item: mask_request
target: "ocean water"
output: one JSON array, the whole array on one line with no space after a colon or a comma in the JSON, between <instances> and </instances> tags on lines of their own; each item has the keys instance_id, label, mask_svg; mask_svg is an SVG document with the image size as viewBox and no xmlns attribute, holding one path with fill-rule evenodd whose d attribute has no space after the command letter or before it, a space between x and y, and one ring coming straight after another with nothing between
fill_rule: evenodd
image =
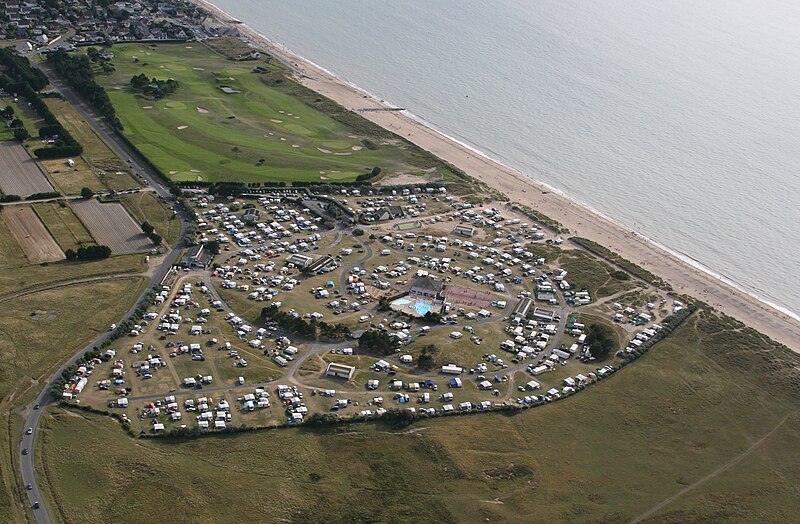
<instances>
[{"instance_id":1,"label":"ocean water","mask_svg":"<svg viewBox=\"0 0 800 524\"><path fill-rule=\"evenodd\" d=\"M800 3L792 0L604 0L397 0L393 2L268 0L217 0L213 3L278 43L387 101L403 107L444 132L595 209L647 237L693 259L759 297L800 314L800 30Z\"/></svg>"}]
</instances>

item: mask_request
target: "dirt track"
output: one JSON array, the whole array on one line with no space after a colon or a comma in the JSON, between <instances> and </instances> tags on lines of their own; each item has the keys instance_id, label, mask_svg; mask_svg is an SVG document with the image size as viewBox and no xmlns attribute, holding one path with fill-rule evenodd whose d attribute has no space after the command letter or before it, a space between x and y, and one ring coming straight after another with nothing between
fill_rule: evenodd
<instances>
[{"instance_id":1,"label":"dirt track","mask_svg":"<svg viewBox=\"0 0 800 524\"><path fill-rule=\"evenodd\" d=\"M39 218L30 207L13 206L6 209L2 214L3 219L21 247L29 261L33 263L50 262L64 259L64 255L60 248Z\"/></svg>"}]
</instances>

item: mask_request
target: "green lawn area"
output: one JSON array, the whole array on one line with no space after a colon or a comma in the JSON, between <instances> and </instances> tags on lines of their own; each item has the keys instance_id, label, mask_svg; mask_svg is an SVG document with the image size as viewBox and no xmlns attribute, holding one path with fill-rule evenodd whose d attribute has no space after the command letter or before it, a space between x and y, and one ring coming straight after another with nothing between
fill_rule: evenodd
<instances>
[{"instance_id":1,"label":"green lawn area","mask_svg":"<svg viewBox=\"0 0 800 524\"><path fill-rule=\"evenodd\" d=\"M156 165L173 179L185 181L237 181L250 182L282 180L306 181L335 180L351 180L379 165L386 174L417 173L438 165L399 139L376 138L365 131L368 126L355 130L292 95L295 83L286 77L282 69L263 60L240 62L226 60L203 45L165 44L154 46L139 44L114 45L116 71L109 75L98 75L98 81L107 89L130 140ZM160 100L147 99L129 89L130 78L141 73L160 79L174 78L181 85L176 92ZM255 66L268 67L269 73L253 73ZM225 94L220 87L228 87L241 93Z\"/></svg>"},{"instance_id":2,"label":"green lawn area","mask_svg":"<svg viewBox=\"0 0 800 524\"><path fill-rule=\"evenodd\" d=\"M42 162L49 175L65 194L79 194L82 187L88 187L93 190L126 189L140 184L131 177L129 166L114 153L99 137L75 109L68 102L58 99L45 99L49 107L63 125L83 147L84 151L81 158L75 158L76 165L70 168L65 165L64 159Z\"/></svg>"},{"instance_id":3,"label":"green lawn area","mask_svg":"<svg viewBox=\"0 0 800 524\"><path fill-rule=\"evenodd\" d=\"M657 522L792 522L797 509L795 484L800 472L796 446L800 433L796 391L767 385L766 370L718 358L733 337L745 337L745 347L734 346L733 352L740 357L754 346L752 336L710 319L689 322L633 365L580 395L517 415L490 414L419 421L403 432L378 424L361 424L329 429L301 428L181 441L131 439L110 419L83 413L52 409L46 416L37 455L42 456L63 520L87 522L216 521L371 522L420 520L440 522L627 522L687 487L693 488L654 516ZM257 485L260 497L239 497L222 511L219 500L228 500ZM796 371L797 358L772 350ZM746 451L774 428L774 432L745 456ZM154 478L171 489L153 491ZM74 471L81 471L83 482L74 482ZM716 471L705 483L693 484Z\"/></svg>"},{"instance_id":4,"label":"green lawn area","mask_svg":"<svg viewBox=\"0 0 800 524\"><path fill-rule=\"evenodd\" d=\"M80 247L95 244L94 240L86 228L67 203L62 206L59 203L53 202L33 204L33 209L53 236L61 249L65 251L68 249L76 249Z\"/></svg>"},{"instance_id":5,"label":"green lawn area","mask_svg":"<svg viewBox=\"0 0 800 524\"><path fill-rule=\"evenodd\" d=\"M152 191L143 191L138 193L132 193L119 195L119 199L137 222L142 223L147 220L154 227L156 232L162 236L170 245L176 241L180 233L180 220L176 217L171 209Z\"/></svg>"}]
</instances>

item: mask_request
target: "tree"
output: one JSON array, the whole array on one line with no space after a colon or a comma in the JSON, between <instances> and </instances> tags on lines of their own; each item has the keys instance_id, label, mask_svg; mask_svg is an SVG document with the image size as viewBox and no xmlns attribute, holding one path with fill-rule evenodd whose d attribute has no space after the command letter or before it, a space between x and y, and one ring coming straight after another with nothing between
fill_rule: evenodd
<instances>
[{"instance_id":1,"label":"tree","mask_svg":"<svg viewBox=\"0 0 800 524\"><path fill-rule=\"evenodd\" d=\"M154 226L153 226L148 222L146 221L141 224L141 228L144 233L148 236L154 232Z\"/></svg>"},{"instance_id":2,"label":"tree","mask_svg":"<svg viewBox=\"0 0 800 524\"><path fill-rule=\"evenodd\" d=\"M163 239L160 235L154 232L153 232L148 235L148 236L151 241L156 245L160 245Z\"/></svg>"},{"instance_id":3,"label":"tree","mask_svg":"<svg viewBox=\"0 0 800 524\"><path fill-rule=\"evenodd\" d=\"M211 254L215 255L220 253L220 243L216 240L211 240L207 242L206 243L206 248Z\"/></svg>"},{"instance_id":4,"label":"tree","mask_svg":"<svg viewBox=\"0 0 800 524\"><path fill-rule=\"evenodd\" d=\"M359 236L363 236L365 233L363 229L357 228L353 230L352 234L357 237Z\"/></svg>"},{"instance_id":5,"label":"tree","mask_svg":"<svg viewBox=\"0 0 800 524\"><path fill-rule=\"evenodd\" d=\"M80 194L82 198L87 199L88 199L92 198L94 193L91 189L87 187L83 187L81 190Z\"/></svg>"},{"instance_id":6,"label":"tree","mask_svg":"<svg viewBox=\"0 0 800 524\"><path fill-rule=\"evenodd\" d=\"M614 332L609 326L602 324L591 324L588 329L586 342L593 357L597 359L604 359L618 344L618 339Z\"/></svg>"},{"instance_id":7,"label":"tree","mask_svg":"<svg viewBox=\"0 0 800 524\"><path fill-rule=\"evenodd\" d=\"M385 331L373 330L369 330L362 334L359 340L359 348L364 350L376 352L383 355L388 355L394 353L395 345L395 341Z\"/></svg>"},{"instance_id":8,"label":"tree","mask_svg":"<svg viewBox=\"0 0 800 524\"><path fill-rule=\"evenodd\" d=\"M19 128L14 129L13 134L14 137L16 141L22 142L30 137L30 135L28 131L23 127Z\"/></svg>"},{"instance_id":9,"label":"tree","mask_svg":"<svg viewBox=\"0 0 800 524\"><path fill-rule=\"evenodd\" d=\"M74 261L77 260L77 253L72 249L66 249L65 254L66 260L70 261Z\"/></svg>"},{"instance_id":10,"label":"tree","mask_svg":"<svg viewBox=\"0 0 800 524\"><path fill-rule=\"evenodd\" d=\"M240 148L237 146L233 146L231 150L233 152L234 156L234 157L238 159L238 155L240 151Z\"/></svg>"}]
</instances>

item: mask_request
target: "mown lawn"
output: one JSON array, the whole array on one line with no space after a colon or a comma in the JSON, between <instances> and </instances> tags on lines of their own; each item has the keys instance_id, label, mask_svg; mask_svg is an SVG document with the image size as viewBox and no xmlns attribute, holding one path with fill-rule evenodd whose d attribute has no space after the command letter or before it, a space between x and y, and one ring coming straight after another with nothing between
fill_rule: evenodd
<instances>
[{"instance_id":1,"label":"mown lawn","mask_svg":"<svg viewBox=\"0 0 800 524\"><path fill-rule=\"evenodd\" d=\"M717 470L719 474L700 484L655 515L654 522L793 521L797 511L796 483L800 470L796 446L800 433L796 389L782 389L764 374L781 368L779 363L760 369L745 358L758 346L756 337L731 324L708 318L690 321L633 365L578 396L517 415L488 414L421 421L400 432L379 424L350 425L328 430L302 428L175 442L130 439L113 421L98 416L54 410L46 417L40 451L65 520L88 522L168 520L174 522L294 521L299 522L415 521L456 522L627 522ZM780 377L783 384L796 374L797 358L771 348L791 377ZM776 432L739 462L730 463L774 428ZM738 357L730 360L718 358L724 344ZM81 471L83 482L74 482L74 471ZM221 509L219 500L237 500ZM155 481L168 489L153 490ZM730 344L741 336L743 345Z\"/></svg>"},{"instance_id":2,"label":"mown lawn","mask_svg":"<svg viewBox=\"0 0 800 524\"><path fill-rule=\"evenodd\" d=\"M358 132L285 92L284 86L291 83L275 66L264 61L235 62L224 59L200 43L189 46L178 44L162 44L155 46L128 44L113 46L115 73L98 76L98 80L106 87L130 140L167 175L176 180L197 181L233 180L247 182L278 180L314 181L325 180L351 180L379 165L386 173L421 172L419 157L406 149L410 146L400 141L386 141ZM176 92L159 101L145 98L129 89L130 78L141 73L160 79L174 78L181 85ZM263 74L253 72L255 66L267 67L271 73ZM228 87L241 93L225 94L220 87ZM370 140L367 148L363 140Z\"/></svg>"},{"instance_id":3,"label":"mown lawn","mask_svg":"<svg viewBox=\"0 0 800 524\"><path fill-rule=\"evenodd\" d=\"M179 219L167 205L154 192L148 191L143 191L138 193L123 194L119 196L120 201L131 214L137 222L142 223L147 221L154 226L156 232L159 234L171 245L176 242L180 233L181 224Z\"/></svg>"}]
</instances>

